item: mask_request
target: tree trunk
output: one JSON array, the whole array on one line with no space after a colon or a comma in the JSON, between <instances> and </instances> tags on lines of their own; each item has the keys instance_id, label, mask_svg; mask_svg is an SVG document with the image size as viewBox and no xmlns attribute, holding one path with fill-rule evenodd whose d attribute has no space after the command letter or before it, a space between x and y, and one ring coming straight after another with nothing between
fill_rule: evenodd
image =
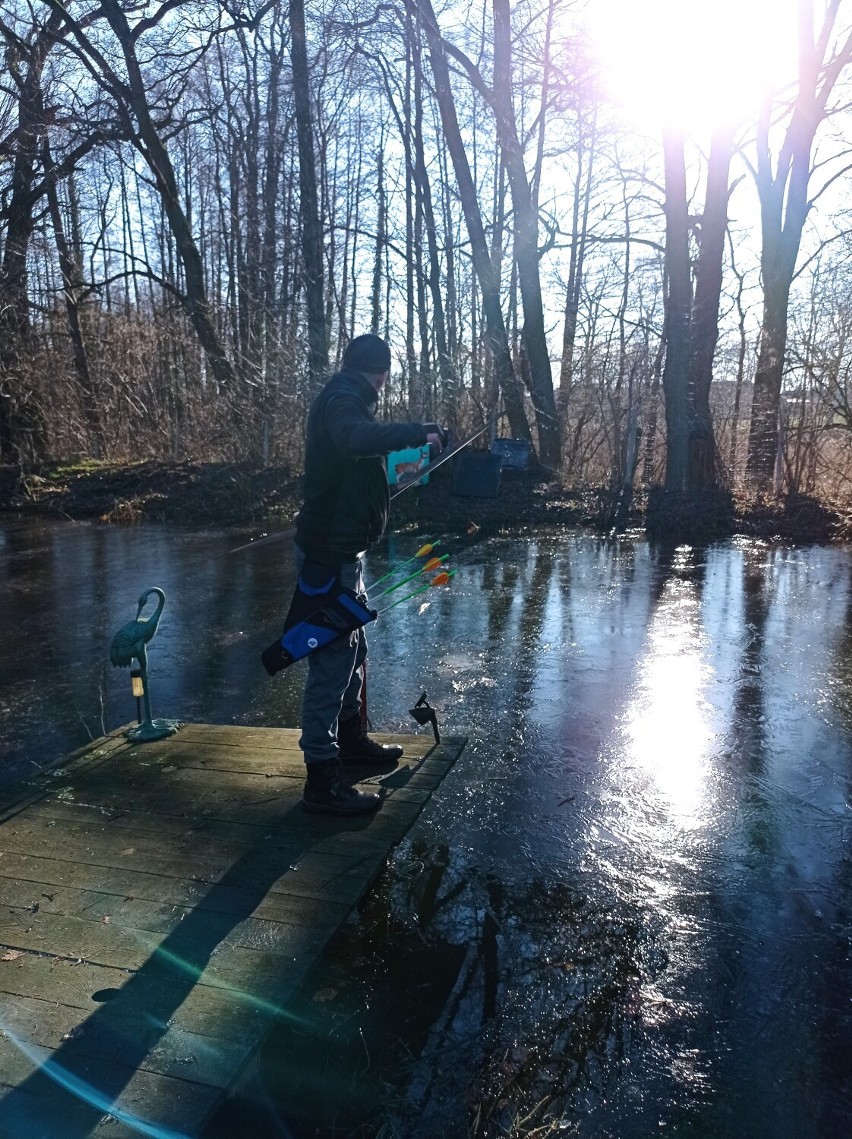
<instances>
[{"instance_id":1,"label":"tree trunk","mask_svg":"<svg viewBox=\"0 0 852 1139\"><path fill-rule=\"evenodd\" d=\"M538 220L526 171L512 99L510 0L494 0L494 72L493 101L498 138L512 196L514 228L514 248L524 319L522 338L529 371L530 390L536 414L541 458L546 465L557 471L561 461L561 434L556 412L552 374L544 321L538 243Z\"/></svg>"},{"instance_id":2,"label":"tree trunk","mask_svg":"<svg viewBox=\"0 0 852 1139\"><path fill-rule=\"evenodd\" d=\"M717 483L717 461L714 429L709 400L712 378L713 361L718 335L719 307L722 285L724 244L727 225L728 181L733 142L733 130L724 126L715 132L711 142L704 206L701 224L699 253L695 269L695 287L692 308L687 379L689 425L687 487L694 490L715 487Z\"/></svg>"},{"instance_id":3,"label":"tree trunk","mask_svg":"<svg viewBox=\"0 0 852 1139\"><path fill-rule=\"evenodd\" d=\"M381 332L382 320L383 268L387 235L386 200L384 174L383 146L379 147L377 154L377 216L371 294L371 320L370 331L378 336Z\"/></svg>"},{"instance_id":4,"label":"tree trunk","mask_svg":"<svg viewBox=\"0 0 852 1139\"><path fill-rule=\"evenodd\" d=\"M776 461L779 428L780 402L786 347L789 292L791 281L785 273L771 275L763 281L763 309L753 395L748 445L747 474L755 489L765 491L772 485Z\"/></svg>"},{"instance_id":5,"label":"tree trunk","mask_svg":"<svg viewBox=\"0 0 852 1139\"><path fill-rule=\"evenodd\" d=\"M574 351L585 264L585 255L590 207L596 136L596 114L595 110L589 146L585 146L582 134L583 122L578 123L580 132L576 149L577 168L573 191L571 246L569 260L569 271L565 303L558 403L561 419L565 420L573 382ZM584 155L586 159L585 180L584 186Z\"/></svg>"},{"instance_id":6,"label":"tree trunk","mask_svg":"<svg viewBox=\"0 0 852 1139\"><path fill-rule=\"evenodd\" d=\"M53 175L54 167L47 140L43 147L43 158L46 177L48 206L56 244L63 289L74 368L83 414L90 433L94 457L100 459L104 454L105 445L97 390L90 369L81 320L79 300L82 289L80 267L72 253L63 224L56 184Z\"/></svg>"},{"instance_id":7,"label":"tree trunk","mask_svg":"<svg viewBox=\"0 0 852 1139\"><path fill-rule=\"evenodd\" d=\"M304 0L290 0L291 51L293 75L293 86L299 157L300 209L308 327L310 392L316 392L328 370L328 341L324 307L324 256L322 227L320 221L314 143L313 115L311 107L306 38Z\"/></svg>"},{"instance_id":8,"label":"tree trunk","mask_svg":"<svg viewBox=\"0 0 852 1139\"><path fill-rule=\"evenodd\" d=\"M416 139L415 115L422 115L422 96L420 91L414 91L415 84L421 85L421 73L416 56L420 52L416 42L415 23L411 3L406 2L404 21L405 59L405 78L401 129L406 157L405 184L405 218L406 252L405 259L406 355L409 416L417 419L421 406L418 380L419 370L418 354L415 345L415 322L422 288L419 282L415 285L415 261L421 262L422 212L417 198L414 150ZM395 107L390 90L388 90L389 103Z\"/></svg>"},{"instance_id":9,"label":"tree trunk","mask_svg":"<svg viewBox=\"0 0 852 1139\"><path fill-rule=\"evenodd\" d=\"M27 262L31 238L35 227L33 185L41 138L44 130L42 76L45 61L61 24L61 15L54 13L26 52L22 45L8 46L7 63L17 91L18 118L10 194L5 212L6 230L0 274L0 462L11 462L41 456L45 445L45 426L34 396L31 379L27 373L31 356L31 338ZM26 60L21 70L21 56Z\"/></svg>"},{"instance_id":10,"label":"tree trunk","mask_svg":"<svg viewBox=\"0 0 852 1139\"><path fill-rule=\"evenodd\" d=\"M688 447L687 380L691 296L688 239L688 219L683 136L673 130L664 133L666 246L665 259L667 282L665 324L666 356L663 374L666 420L666 465L665 488L670 491L682 491L686 486Z\"/></svg>"},{"instance_id":11,"label":"tree trunk","mask_svg":"<svg viewBox=\"0 0 852 1139\"><path fill-rule=\"evenodd\" d=\"M287 129L280 121L280 87L284 58L283 34L276 46L275 31L280 26L277 18L270 36L270 55L266 115L266 133L263 201L262 269L261 273L263 320L262 414L264 431L264 463L271 458L269 442L274 434L274 424L281 370L276 348L280 343L281 314L276 303L276 250L281 180L282 152L287 144Z\"/></svg>"},{"instance_id":12,"label":"tree trunk","mask_svg":"<svg viewBox=\"0 0 852 1139\"><path fill-rule=\"evenodd\" d=\"M437 228L430 183L426 165L423 127L422 48L419 25L412 20L412 44L414 71L413 164L417 198L421 212L427 240L429 264L428 281L432 304L432 321L440 382L440 412L452 423L457 413L458 378L448 342ZM412 11L412 2L407 0L407 11Z\"/></svg>"},{"instance_id":13,"label":"tree trunk","mask_svg":"<svg viewBox=\"0 0 852 1139\"><path fill-rule=\"evenodd\" d=\"M743 304L745 274L738 271L734 259L732 249L732 270L737 282L735 297L738 319L738 344L734 402L732 412L730 428L729 463L732 482L735 477L738 464L740 423L740 412L745 371L745 365L748 342L746 327L747 312Z\"/></svg>"}]
</instances>

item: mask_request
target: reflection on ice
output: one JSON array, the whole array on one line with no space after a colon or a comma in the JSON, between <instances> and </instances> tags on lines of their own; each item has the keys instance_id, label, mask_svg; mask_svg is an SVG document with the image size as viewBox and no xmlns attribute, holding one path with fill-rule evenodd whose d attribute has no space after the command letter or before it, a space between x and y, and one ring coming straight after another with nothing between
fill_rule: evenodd
<instances>
[{"instance_id":1,"label":"reflection on ice","mask_svg":"<svg viewBox=\"0 0 852 1139\"><path fill-rule=\"evenodd\" d=\"M659 793L666 801L670 819L686 829L700 820L703 792L707 776L707 759L714 736L711 720L711 710L705 697L708 669L703 656L704 641L700 624L700 606L696 584L673 576L667 581L649 625L647 643L636 664L638 678L625 715L629 759L652 777Z\"/></svg>"}]
</instances>

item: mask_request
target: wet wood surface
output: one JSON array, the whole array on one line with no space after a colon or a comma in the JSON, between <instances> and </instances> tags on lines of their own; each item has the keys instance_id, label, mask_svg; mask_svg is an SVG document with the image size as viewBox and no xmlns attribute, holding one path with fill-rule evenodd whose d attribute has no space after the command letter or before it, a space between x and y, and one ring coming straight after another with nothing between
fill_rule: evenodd
<instances>
[{"instance_id":1,"label":"wet wood surface","mask_svg":"<svg viewBox=\"0 0 852 1139\"><path fill-rule=\"evenodd\" d=\"M384 797L378 813L349 819L304 813L298 805L305 773L296 730L185 724L177 734L161 741L130 744L121 729L81 750L62 766L0 793L0 1137L62 1136L199 1135L303 977L382 867L390 848L402 838L465 746L460 737L434 744L431 734L375 737L404 745L405 755L395 771L363 779Z\"/></svg>"}]
</instances>

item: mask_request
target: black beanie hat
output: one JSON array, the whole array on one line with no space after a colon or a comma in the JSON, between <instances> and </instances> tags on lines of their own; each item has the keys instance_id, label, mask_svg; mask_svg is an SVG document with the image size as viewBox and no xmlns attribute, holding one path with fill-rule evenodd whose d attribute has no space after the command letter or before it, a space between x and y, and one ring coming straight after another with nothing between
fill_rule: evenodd
<instances>
[{"instance_id":1,"label":"black beanie hat","mask_svg":"<svg viewBox=\"0 0 852 1139\"><path fill-rule=\"evenodd\" d=\"M391 363L391 356L388 344L381 338L374 334L370 333L355 337L348 345L344 352L343 359L344 366L371 375L381 374L389 370Z\"/></svg>"}]
</instances>

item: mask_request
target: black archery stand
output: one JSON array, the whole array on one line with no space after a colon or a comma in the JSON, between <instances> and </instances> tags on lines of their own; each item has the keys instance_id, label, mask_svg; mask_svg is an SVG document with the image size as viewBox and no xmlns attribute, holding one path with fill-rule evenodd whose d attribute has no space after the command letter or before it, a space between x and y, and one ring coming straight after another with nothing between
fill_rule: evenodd
<instances>
[{"instance_id":1,"label":"black archery stand","mask_svg":"<svg viewBox=\"0 0 852 1139\"><path fill-rule=\"evenodd\" d=\"M436 710L428 703L427 694L424 690L414 707L408 710L420 726L431 723L436 744L440 744L441 740L438 728Z\"/></svg>"}]
</instances>

